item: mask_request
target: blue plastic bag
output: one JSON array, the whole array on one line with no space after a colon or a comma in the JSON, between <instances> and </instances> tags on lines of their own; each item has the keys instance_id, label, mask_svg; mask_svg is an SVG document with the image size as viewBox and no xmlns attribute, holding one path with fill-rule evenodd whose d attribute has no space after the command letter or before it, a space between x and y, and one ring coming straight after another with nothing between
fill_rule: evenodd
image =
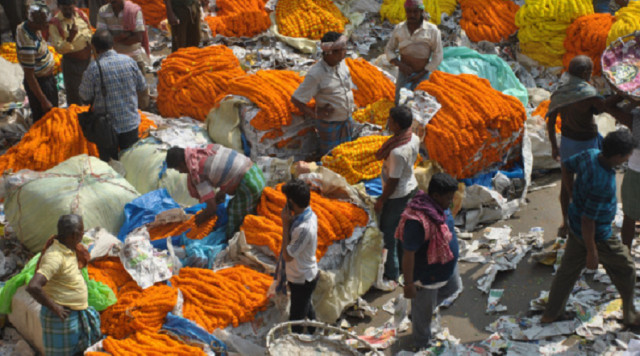
<instances>
[{"instance_id":1,"label":"blue plastic bag","mask_svg":"<svg viewBox=\"0 0 640 356\"><path fill-rule=\"evenodd\" d=\"M118 239L124 241L127 235L135 229L146 224L153 222L158 214L164 211L180 207L171 197L165 188L152 191L137 198L125 205L124 210L125 220L118 234Z\"/></svg>"}]
</instances>

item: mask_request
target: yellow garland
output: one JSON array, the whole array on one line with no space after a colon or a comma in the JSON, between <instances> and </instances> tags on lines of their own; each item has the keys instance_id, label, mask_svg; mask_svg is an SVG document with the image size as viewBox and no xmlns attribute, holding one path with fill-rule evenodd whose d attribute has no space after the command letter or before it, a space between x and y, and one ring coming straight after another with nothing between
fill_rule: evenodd
<instances>
[{"instance_id":1,"label":"yellow garland","mask_svg":"<svg viewBox=\"0 0 640 356\"><path fill-rule=\"evenodd\" d=\"M628 5L615 13L616 20L611 29L607 38L607 46L618 38L632 33L636 31L640 31L640 1L630 1Z\"/></svg>"},{"instance_id":2,"label":"yellow garland","mask_svg":"<svg viewBox=\"0 0 640 356\"><path fill-rule=\"evenodd\" d=\"M18 63L16 48L16 42L5 42L0 47L0 56L12 63ZM61 63L62 55L56 52L54 47L48 46L49 51L52 53L54 60L55 65L54 66L54 74L57 74L61 72L61 66L60 68Z\"/></svg>"},{"instance_id":3,"label":"yellow garland","mask_svg":"<svg viewBox=\"0 0 640 356\"><path fill-rule=\"evenodd\" d=\"M360 109L353 113L352 118L356 121L363 123L370 123L384 127L386 127L387 120L389 116L389 112L395 105L393 101L394 100L382 99L372 104L367 105L365 108Z\"/></svg>"},{"instance_id":4,"label":"yellow garland","mask_svg":"<svg viewBox=\"0 0 640 356\"><path fill-rule=\"evenodd\" d=\"M574 20L581 16L593 14L594 10L592 0L527 0L516 14L515 24L519 27L518 36L522 53L546 66L562 66L562 58L565 52L564 43L567 29Z\"/></svg>"},{"instance_id":5,"label":"yellow garland","mask_svg":"<svg viewBox=\"0 0 640 356\"><path fill-rule=\"evenodd\" d=\"M344 27L348 20L340 11L331 0L278 0L275 11L276 15L276 21L279 33L285 36L310 38L316 40L320 39L326 32L333 31L341 33L344 31Z\"/></svg>"},{"instance_id":6,"label":"yellow garland","mask_svg":"<svg viewBox=\"0 0 640 356\"><path fill-rule=\"evenodd\" d=\"M349 184L355 184L363 180L372 179L380 175L383 161L379 161L375 158L375 154L390 136L365 136L353 141L341 144L333 149L330 155L326 155L322 157L322 165L343 176Z\"/></svg>"}]
</instances>

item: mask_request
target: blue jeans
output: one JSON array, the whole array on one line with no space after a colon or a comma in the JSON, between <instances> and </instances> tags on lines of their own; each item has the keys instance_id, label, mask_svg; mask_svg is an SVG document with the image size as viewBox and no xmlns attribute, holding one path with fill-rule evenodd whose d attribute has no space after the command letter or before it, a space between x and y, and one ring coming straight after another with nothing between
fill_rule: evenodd
<instances>
[{"instance_id":1,"label":"blue jeans","mask_svg":"<svg viewBox=\"0 0 640 356\"><path fill-rule=\"evenodd\" d=\"M574 140L564 136L561 137L561 140L559 150L560 155L563 162L575 155L589 149L597 148L601 148L601 144L602 138L598 133L598 136L592 139L583 141Z\"/></svg>"}]
</instances>

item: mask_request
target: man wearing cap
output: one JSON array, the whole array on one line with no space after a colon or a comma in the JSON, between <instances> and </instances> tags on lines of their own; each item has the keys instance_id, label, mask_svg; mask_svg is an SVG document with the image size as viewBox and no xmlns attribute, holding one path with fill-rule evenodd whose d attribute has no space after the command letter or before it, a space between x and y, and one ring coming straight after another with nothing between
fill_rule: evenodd
<instances>
[{"instance_id":1,"label":"man wearing cap","mask_svg":"<svg viewBox=\"0 0 640 356\"><path fill-rule=\"evenodd\" d=\"M327 32L321 40L321 47L324 57L310 68L304 80L293 94L291 100L294 105L307 117L315 119L316 130L319 137L320 155L327 154L335 146L352 140L351 133L351 115L355 107L352 90L354 87L348 67L344 62L346 53L347 37L335 32ZM315 108L311 108L306 105L314 97L316 102Z\"/></svg>"},{"instance_id":2,"label":"man wearing cap","mask_svg":"<svg viewBox=\"0 0 640 356\"><path fill-rule=\"evenodd\" d=\"M60 10L50 21L49 30L49 40L59 54L63 54L62 63L62 69L68 105L75 104L80 105L81 101L78 90L84 72L90 63L91 55L91 49L90 42L92 34L88 18L84 13L75 6L75 0L58 0L58 6Z\"/></svg>"},{"instance_id":3,"label":"man wearing cap","mask_svg":"<svg viewBox=\"0 0 640 356\"><path fill-rule=\"evenodd\" d=\"M28 97L34 123L54 107L58 106L58 97L57 84L54 74L54 58L48 47L47 43L42 36L41 31L48 29L49 9L44 3L37 2L27 8L27 20L18 26L16 30L16 38L17 58L24 71L24 85Z\"/></svg>"},{"instance_id":4,"label":"man wearing cap","mask_svg":"<svg viewBox=\"0 0 640 356\"><path fill-rule=\"evenodd\" d=\"M395 103L398 105L400 89L405 88L414 90L420 82L427 79L430 73L436 70L443 58L443 50L440 32L436 26L428 22L425 18L424 6L421 0L406 0L405 5L406 21L399 24L395 27L387 44L385 52L388 61L398 67L399 71L396 83L396 90Z\"/></svg>"}]
</instances>

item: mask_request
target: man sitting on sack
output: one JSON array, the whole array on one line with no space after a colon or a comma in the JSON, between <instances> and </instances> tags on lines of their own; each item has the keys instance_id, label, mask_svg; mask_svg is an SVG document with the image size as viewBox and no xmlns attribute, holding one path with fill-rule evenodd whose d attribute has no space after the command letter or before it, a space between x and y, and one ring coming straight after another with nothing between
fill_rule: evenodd
<instances>
[{"instance_id":1,"label":"man sitting on sack","mask_svg":"<svg viewBox=\"0 0 640 356\"><path fill-rule=\"evenodd\" d=\"M405 88L414 90L420 82L426 80L430 74L437 69L443 59L443 49L440 32L436 26L428 22L424 15L424 6L422 0L406 0L405 5L406 21L399 24L395 27L385 49L385 53L388 61L399 69L396 85L395 105L399 105L400 89ZM395 55L397 50L400 56Z\"/></svg>"},{"instance_id":2,"label":"man sitting on sack","mask_svg":"<svg viewBox=\"0 0 640 356\"><path fill-rule=\"evenodd\" d=\"M352 140L352 120L351 115L355 107L353 94L352 90L354 87L348 66L344 63L347 47L347 37L335 32L328 32L321 38L321 46L324 57L310 68L302 83L292 95L291 102L307 117L314 119L320 146L319 155L324 155L340 144ZM311 108L306 105L314 97L316 102L315 108Z\"/></svg>"},{"instance_id":3,"label":"man sitting on sack","mask_svg":"<svg viewBox=\"0 0 640 356\"><path fill-rule=\"evenodd\" d=\"M80 270L86 266L90 257L86 248L80 244L84 233L83 219L77 215L64 215L59 218L57 226L58 233L48 240L37 263L36 272L27 287L27 292L38 302L42 305L40 317L42 325L45 356L57 356L82 355L87 348L101 339L100 322L100 316L96 310L88 305L88 292L87 285Z\"/></svg>"},{"instance_id":4,"label":"man sitting on sack","mask_svg":"<svg viewBox=\"0 0 640 356\"><path fill-rule=\"evenodd\" d=\"M111 122L117 134L118 147L98 147L100 159L108 163L111 159L118 160L118 149L123 150L132 146L138 139L138 129L140 122L140 115L137 110L139 99L137 95L141 95L140 100L144 102L148 101L146 82L135 61L128 56L116 53L113 49L113 40L109 32L105 30L98 30L93 36L91 41L95 55L96 61L92 62L85 72L79 89L81 98L86 102L92 102L94 111L101 113L107 112L110 116ZM102 82L103 80L106 93L102 93Z\"/></svg>"},{"instance_id":5,"label":"man sitting on sack","mask_svg":"<svg viewBox=\"0 0 640 356\"><path fill-rule=\"evenodd\" d=\"M200 225L216 214L218 204L223 202L227 194L233 196L228 206L228 222L226 230L227 239L231 238L241 225L246 215L255 213L258 204L265 185L265 180L261 169L247 157L233 150L218 144L210 144L205 146L185 148L173 147L168 150L166 158L167 167L189 175L187 181L190 194L202 202L206 202L206 207L196 218L196 224Z\"/></svg>"}]
</instances>

